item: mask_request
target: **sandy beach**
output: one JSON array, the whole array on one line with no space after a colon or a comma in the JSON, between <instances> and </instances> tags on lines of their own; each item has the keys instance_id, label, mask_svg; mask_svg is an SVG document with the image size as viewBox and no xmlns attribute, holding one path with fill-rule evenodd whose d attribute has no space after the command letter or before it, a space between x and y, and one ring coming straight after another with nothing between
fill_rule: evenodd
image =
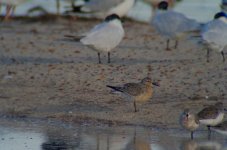
<instances>
[{"instance_id":1,"label":"sandy beach","mask_svg":"<svg viewBox=\"0 0 227 150\"><path fill-rule=\"evenodd\" d=\"M202 46L197 44L196 40L191 38L187 37L179 42L179 47L170 51L165 50L166 42L164 38L157 34L150 25L127 20L124 24L126 35L124 39L119 46L111 52L111 63L107 64L107 54L102 53L101 57L103 64L98 64L97 53L78 42L65 38L64 35L79 35L89 30L101 20L89 20L81 19L57 18L59 19L13 20L7 23L0 23L0 30L0 113L1 117L11 117L34 118L55 119L73 123L88 124L131 125L137 125L153 127L179 128L178 120L179 116L183 109L189 108L196 112L200 110L205 106L213 104L217 101L221 101L227 106L226 100L227 82L227 69L226 62L222 62L221 54L214 51L211 52L210 63L206 63L206 49ZM159 81L160 87L154 87L154 96L149 102L139 104L137 114L133 110L133 103L124 99L118 95L113 95L105 85L120 85L129 82L138 82L146 76L150 76L154 81Z\"/></svg>"}]
</instances>

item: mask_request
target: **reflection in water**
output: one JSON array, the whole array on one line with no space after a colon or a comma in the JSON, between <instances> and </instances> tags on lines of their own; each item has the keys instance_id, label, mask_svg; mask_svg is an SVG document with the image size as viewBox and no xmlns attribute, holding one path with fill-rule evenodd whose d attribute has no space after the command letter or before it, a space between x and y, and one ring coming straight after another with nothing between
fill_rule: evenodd
<instances>
[{"instance_id":1,"label":"reflection in water","mask_svg":"<svg viewBox=\"0 0 227 150\"><path fill-rule=\"evenodd\" d=\"M71 132L67 130L61 130L53 128L49 129L46 129L45 133L46 135L46 141L42 143L41 148L42 146L42 150L71 150L77 148L79 144L80 138L79 140L80 135L79 137L80 132L78 130L74 130L74 132Z\"/></svg>"},{"instance_id":2,"label":"reflection in water","mask_svg":"<svg viewBox=\"0 0 227 150\"><path fill-rule=\"evenodd\" d=\"M150 140L149 142L150 137L147 130L143 129L136 131L136 129L132 128L110 128L108 129L101 129L103 130L97 129L88 129L83 131L83 129L72 132L63 133L58 131L59 130L47 130L46 137L47 140L41 145L42 149L43 150L151 150L150 145ZM79 132L84 131L81 133Z\"/></svg>"},{"instance_id":3,"label":"reflection in water","mask_svg":"<svg viewBox=\"0 0 227 150\"><path fill-rule=\"evenodd\" d=\"M44 136L42 133L38 133L33 131L28 131L21 129L19 129L2 127L0 129L0 149L3 150L28 150L26 149L35 150L40 150L40 146L44 141Z\"/></svg>"},{"instance_id":4,"label":"reflection in water","mask_svg":"<svg viewBox=\"0 0 227 150\"><path fill-rule=\"evenodd\" d=\"M180 150L196 150L198 147L197 141L196 143L194 140L185 140L187 141L183 141L181 145Z\"/></svg>"},{"instance_id":5,"label":"reflection in water","mask_svg":"<svg viewBox=\"0 0 227 150\"><path fill-rule=\"evenodd\" d=\"M134 134L132 139L131 140L128 144L127 147L123 150L151 150L150 144L150 140L149 140L150 138L149 131L145 129L136 129L135 127L134 132Z\"/></svg>"},{"instance_id":6,"label":"reflection in water","mask_svg":"<svg viewBox=\"0 0 227 150\"><path fill-rule=\"evenodd\" d=\"M220 143L213 141L207 141L197 142L193 140L187 140L182 142L180 150L220 150L222 149L222 145Z\"/></svg>"},{"instance_id":7,"label":"reflection in water","mask_svg":"<svg viewBox=\"0 0 227 150\"><path fill-rule=\"evenodd\" d=\"M154 131L150 129L137 127L86 127L76 126L68 128L45 125L30 127L26 124L26 126L15 127L15 125L9 128L9 125L0 128L0 149L9 150L7 149L14 150L223 150L227 148L226 142L224 137L219 134L214 134L211 141L207 141L206 131L196 134L195 140L190 140L187 133L182 134L180 131L170 130L158 130Z\"/></svg>"},{"instance_id":8,"label":"reflection in water","mask_svg":"<svg viewBox=\"0 0 227 150\"><path fill-rule=\"evenodd\" d=\"M78 148L80 150L80 149L83 150L89 149L90 150L124 150L127 146L130 141L133 137L131 134L130 129L129 132L125 129L117 128L112 130L108 129L102 130L95 130L98 132L93 132L92 130L84 131L86 132L82 133L80 139L81 139L80 144Z\"/></svg>"},{"instance_id":9,"label":"reflection in water","mask_svg":"<svg viewBox=\"0 0 227 150\"><path fill-rule=\"evenodd\" d=\"M54 139L56 140L51 141L53 140L43 143L42 145L42 149L45 150L66 150L70 148L72 147L70 147L63 141L60 140L62 139L56 139L58 140Z\"/></svg>"}]
</instances>

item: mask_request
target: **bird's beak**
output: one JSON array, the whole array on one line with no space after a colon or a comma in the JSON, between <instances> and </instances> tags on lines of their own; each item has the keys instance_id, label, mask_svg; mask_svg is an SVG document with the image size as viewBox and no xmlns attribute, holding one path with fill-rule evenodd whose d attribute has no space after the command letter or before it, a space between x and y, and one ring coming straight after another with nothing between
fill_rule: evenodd
<instances>
[{"instance_id":1,"label":"bird's beak","mask_svg":"<svg viewBox=\"0 0 227 150\"><path fill-rule=\"evenodd\" d=\"M160 86L160 84L156 82L152 82L152 84L156 86Z\"/></svg>"}]
</instances>

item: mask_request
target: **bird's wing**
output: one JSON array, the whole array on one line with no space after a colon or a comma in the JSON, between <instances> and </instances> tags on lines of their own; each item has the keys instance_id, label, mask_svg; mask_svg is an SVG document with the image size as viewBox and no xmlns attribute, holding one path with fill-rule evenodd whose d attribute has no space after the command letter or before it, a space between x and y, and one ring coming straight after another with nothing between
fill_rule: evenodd
<instances>
[{"instance_id":1,"label":"bird's wing","mask_svg":"<svg viewBox=\"0 0 227 150\"><path fill-rule=\"evenodd\" d=\"M90 12L99 12L106 11L118 5L124 1L125 0L90 0L89 2L85 3L86 4L82 7L82 11L85 10L83 11Z\"/></svg>"},{"instance_id":2,"label":"bird's wing","mask_svg":"<svg viewBox=\"0 0 227 150\"><path fill-rule=\"evenodd\" d=\"M208 31L210 32L205 32L202 36L203 40L207 42L208 43L212 44L213 43L217 45L222 48L224 48L227 44L227 31L220 32L222 31L217 32L213 31Z\"/></svg>"},{"instance_id":3,"label":"bird's wing","mask_svg":"<svg viewBox=\"0 0 227 150\"><path fill-rule=\"evenodd\" d=\"M202 34L205 32L214 30L213 31L215 30L226 29L227 24L220 20L216 20L218 19L214 20L213 20L205 24L201 30L201 34Z\"/></svg>"},{"instance_id":4,"label":"bird's wing","mask_svg":"<svg viewBox=\"0 0 227 150\"><path fill-rule=\"evenodd\" d=\"M152 23L159 32L165 34L169 36L172 36L176 34L176 33L183 32L187 32L195 30L197 30L200 28L200 24L194 20L192 19L187 18L187 17L180 13L172 11L167 11L165 12L157 13L152 21Z\"/></svg>"},{"instance_id":5,"label":"bird's wing","mask_svg":"<svg viewBox=\"0 0 227 150\"><path fill-rule=\"evenodd\" d=\"M167 36L167 33L170 37L172 34L172 32L168 30L172 28L171 24L167 23L170 21L165 19L168 19L167 15L164 11L163 13L158 13L157 11L157 13L153 18L151 23L154 27L159 33Z\"/></svg>"},{"instance_id":6,"label":"bird's wing","mask_svg":"<svg viewBox=\"0 0 227 150\"><path fill-rule=\"evenodd\" d=\"M205 42L210 44L214 44L221 48L222 50L227 44L227 24L219 22L214 22L210 24L208 24L205 28L204 30L203 28L202 34L202 38Z\"/></svg>"},{"instance_id":7,"label":"bird's wing","mask_svg":"<svg viewBox=\"0 0 227 150\"><path fill-rule=\"evenodd\" d=\"M124 93L126 93L133 96L137 96L143 93L144 93L145 89L145 85L144 87L141 83L128 83L124 85L123 88Z\"/></svg>"},{"instance_id":8,"label":"bird's wing","mask_svg":"<svg viewBox=\"0 0 227 150\"><path fill-rule=\"evenodd\" d=\"M215 107L211 106L211 107L204 108L204 109L200 111L197 115L199 120L208 119L214 118L212 119L216 118L219 113L218 109Z\"/></svg>"},{"instance_id":9,"label":"bird's wing","mask_svg":"<svg viewBox=\"0 0 227 150\"><path fill-rule=\"evenodd\" d=\"M107 50L107 51L117 46L121 41L124 35L124 31L118 27L116 26L114 26L108 23L103 23L102 25L98 26L97 26L89 32L87 33L86 37L85 37L80 41L85 45L90 45L95 47L98 49L103 50Z\"/></svg>"}]
</instances>

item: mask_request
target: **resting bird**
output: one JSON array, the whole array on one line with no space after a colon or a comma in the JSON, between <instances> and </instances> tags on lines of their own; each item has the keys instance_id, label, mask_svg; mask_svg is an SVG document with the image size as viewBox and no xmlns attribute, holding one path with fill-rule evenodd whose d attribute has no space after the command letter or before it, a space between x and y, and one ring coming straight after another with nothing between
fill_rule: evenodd
<instances>
[{"instance_id":1,"label":"resting bird","mask_svg":"<svg viewBox=\"0 0 227 150\"><path fill-rule=\"evenodd\" d=\"M134 111L137 112L136 102L145 102L149 100L152 96L153 94L153 90L152 85L159 86L159 84L151 81L152 80L148 77L147 77L143 79L142 80L140 83L127 83L122 86L118 87L119 86L112 86L108 85L106 86L116 91L121 93L125 96L130 100L132 100L134 105Z\"/></svg>"},{"instance_id":2,"label":"resting bird","mask_svg":"<svg viewBox=\"0 0 227 150\"><path fill-rule=\"evenodd\" d=\"M73 6L74 10L72 11L76 12L80 12L84 13L91 14L96 17L99 18L104 18L109 15L113 14L117 14L120 18L121 17L125 16L128 12L133 6L135 2L135 0L89 0L84 3L84 5L78 6Z\"/></svg>"},{"instance_id":3,"label":"resting bird","mask_svg":"<svg viewBox=\"0 0 227 150\"><path fill-rule=\"evenodd\" d=\"M207 48L207 62L209 62L209 58L210 50L215 50L221 53L221 54L223 58L223 63L225 60L225 58L223 50L227 45L227 15L221 11L214 16L214 20L211 21L205 25L204 26L201 31L201 36L203 43Z\"/></svg>"},{"instance_id":4,"label":"resting bird","mask_svg":"<svg viewBox=\"0 0 227 150\"><path fill-rule=\"evenodd\" d=\"M178 44L178 39L182 36L190 32L197 31L199 31L201 27L200 23L192 19L187 18L187 17L180 13L172 11L173 10L167 10L168 8L168 3L165 1L163 1L158 4L158 10L154 16L151 22L151 23L158 32L163 36L167 38L167 43L166 50L170 50L169 45L170 39L174 39L176 42L174 47L177 48Z\"/></svg>"},{"instance_id":5,"label":"resting bird","mask_svg":"<svg viewBox=\"0 0 227 150\"><path fill-rule=\"evenodd\" d=\"M91 48L96 51L97 51L98 55L98 62L101 63L100 54L100 52L108 52L108 63L110 63L110 51L119 45L119 44L122 40L125 34L119 15L113 14L106 17L103 23L97 25L89 32L85 35L85 37L80 40L81 43Z\"/></svg>"}]
</instances>

